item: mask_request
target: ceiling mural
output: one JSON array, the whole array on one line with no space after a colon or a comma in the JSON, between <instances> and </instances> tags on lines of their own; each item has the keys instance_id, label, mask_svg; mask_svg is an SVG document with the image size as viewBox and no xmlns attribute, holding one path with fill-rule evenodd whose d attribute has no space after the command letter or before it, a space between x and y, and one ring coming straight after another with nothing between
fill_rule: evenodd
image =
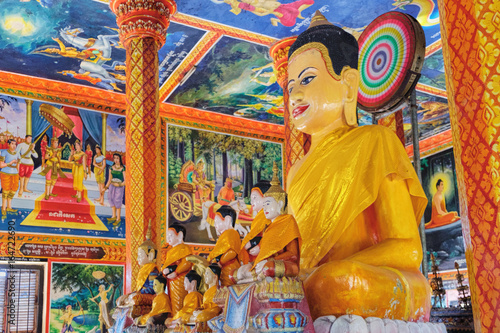
<instances>
[{"instance_id":1,"label":"ceiling mural","mask_svg":"<svg viewBox=\"0 0 500 333\"><path fill-rule=\"evenodd\" d=\"M184 105L206 110L257 120L283 124L283 103L282 90L276 81L272 66L272 60L268 54L268 47L227 37L223 37L208 53L197 66L195 70L185 83L179 86L166 101L170 103Z\"/></svg>"},{"instance_id":2,"label":"ceiling mural","mask_svg":"<svg viewBox=\"0 0 500 333\"><path fill-rule=\"evenodd\" d=\"M259 126L253 121L283 125L283 107L282 90L276 82L268 52L270 45L276 40L301 33L307 28L315 11L319 10L330 20L358 37L365 27L378 16L388 11L400 11L414 16L422 24L426 38L426 57L417 89L420 102L433 102L446 103L446 92L437 0L381 0L371 1L349 0L263 0L177 0L177 14L172 16L165 43L159 52L159 83L160 109L167 113L175 109L170 116L186 113L182 108L197 109L201 112L216 113L222 116L236 117L248 122L250 128ZM35 0L3 0L0 9L0 86L6 94L9 82L19 90L19 74L27 84L26 90L67 98L71 92L82 90L81 101L109 96L100 103L112 100L125 102L125 51L118 38L116 20L107 0ZM423 139L450 127L447 113L439 115L439 119L422 117ZM53 83L49 91L39 87L38 78ZM361 124L371 124L370 114L359 114ZM421 107L421 114L436 113L435 106ZM78 96L73 104L79 104Z\"/></svg>"}]
</instances>

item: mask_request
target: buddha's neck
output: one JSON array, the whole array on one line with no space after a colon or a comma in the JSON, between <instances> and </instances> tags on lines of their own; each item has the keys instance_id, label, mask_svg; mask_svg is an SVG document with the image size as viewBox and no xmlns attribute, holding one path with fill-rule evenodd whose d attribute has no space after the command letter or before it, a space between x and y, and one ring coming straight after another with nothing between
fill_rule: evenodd
<instances>
[{"instance_id":1,"label":"buddha's neck","mask_svg":"<svg viewBox=\"0 0 500 333\"><path fill-rule=\"evenodd\" d=\"M311 135L311 144L310 151L314 151L315 149L325 138L327 136L334 131L342 127L347 126L343 116L342 116L323 128L319 131L312 134Z\"/></svg>"}]
</instances>

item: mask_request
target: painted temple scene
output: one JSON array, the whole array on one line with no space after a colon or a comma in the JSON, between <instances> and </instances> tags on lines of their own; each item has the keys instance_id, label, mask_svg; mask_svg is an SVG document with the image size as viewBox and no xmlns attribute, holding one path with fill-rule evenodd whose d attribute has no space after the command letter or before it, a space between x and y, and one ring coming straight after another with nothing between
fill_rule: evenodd
<instances>
[{"instance_id":1,"label":"painted temple scene","mask_svg":"<svg viewBox=\"0 0 500 333\"><path fill-rule=\"evenodd\" d=\"M0 127L0 145L5 164L2 165L2 220L13 219L19 222L19 230L59 233L74 233L82 235L106 235L123 238L125 227L124 183L125 177L125 118L70 107L30 101L1 95L2 105ZM18 168L8 160L17 156L20 162ZM18 184L10 184L8 177L18 180ZM115 172L115 168L122 171Z\"/></svg>"},{"instance_id":2,"label":"painted temple scene","mask_svg":"<svg viewBox=\"0 0 500 333\"><path fill-rule=\"evenodd\" d=\"M439 333L500 332L500 227L500 157L498 153L500 96L499 6L496 0L467 1L455 0L0 0L0 332L61 333L263 333L280 332L315 333L384 332Z\"/></svg>"}]
</instances>

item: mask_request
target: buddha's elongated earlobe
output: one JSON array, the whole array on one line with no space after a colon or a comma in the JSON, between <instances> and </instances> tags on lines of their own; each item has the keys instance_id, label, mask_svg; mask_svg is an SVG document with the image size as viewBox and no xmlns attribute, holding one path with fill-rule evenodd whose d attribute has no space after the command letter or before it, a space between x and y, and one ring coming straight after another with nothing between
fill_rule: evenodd
<instances>
[{"instance_id":1,"label":"buddha's elongated earlobe","mask_svg":"<svg viewBox=\"0 0 500 333\"><path fill-rule=\"evenodd\" d=\"M359 86L359 72L355 69L349 68L342 71L342 78L345 84L346 88L346 94L344 104L344 116L347 126L357 126L357 98Z\"/></svg>"}]
</instances>

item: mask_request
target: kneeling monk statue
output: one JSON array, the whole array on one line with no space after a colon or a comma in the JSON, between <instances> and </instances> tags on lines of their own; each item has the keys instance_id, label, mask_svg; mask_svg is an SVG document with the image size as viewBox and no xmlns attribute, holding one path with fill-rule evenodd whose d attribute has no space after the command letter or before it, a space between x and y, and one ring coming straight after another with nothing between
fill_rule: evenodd
<instances>
[{"instance_id":1,"label":"kneeling monk statue","mask_svg":"<svg viewBox=\"0 0 500 333\"><path fill-rule=\"evenodd\" d=\"M422 254L418 225L427 203L426 197L405 151L395 134L383 126L357 126L356 107L360 76L358 70L358 43L352 35L326 21L320 13L312 19L311 26L299 36L289 51L288 75L289 107L295 128L312 136L312 144L306 156L292 167L288 176L289 206L298 224L303 242L300 257L301 274L305 277L305 290L313 319L327 315L338 316L348 314L413 321L430 319L430 290L426 279L419 270Z\"/></svg>"}]
</instances>

